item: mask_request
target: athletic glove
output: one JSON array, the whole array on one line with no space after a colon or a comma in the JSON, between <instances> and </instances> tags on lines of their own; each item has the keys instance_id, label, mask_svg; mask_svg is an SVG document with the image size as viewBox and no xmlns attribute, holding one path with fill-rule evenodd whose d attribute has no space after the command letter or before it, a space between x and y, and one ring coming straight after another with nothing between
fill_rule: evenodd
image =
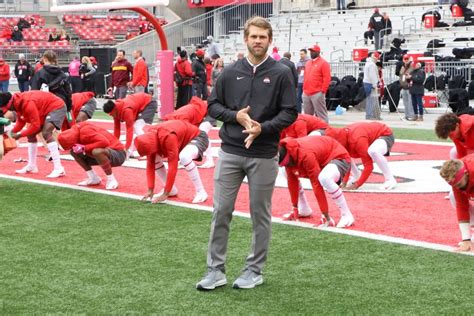
<instances>
[{"instance_id":1,"label":"athletic glove","mask_svg":"<svg viewBox=\"0 0 474 316\"><path fill-rule=\"evenodd\" d=\"M72 147L72 151L76 154L81 154L85 153L85 146L81 144L76 144Z\"/></svg>"}]
</instances>

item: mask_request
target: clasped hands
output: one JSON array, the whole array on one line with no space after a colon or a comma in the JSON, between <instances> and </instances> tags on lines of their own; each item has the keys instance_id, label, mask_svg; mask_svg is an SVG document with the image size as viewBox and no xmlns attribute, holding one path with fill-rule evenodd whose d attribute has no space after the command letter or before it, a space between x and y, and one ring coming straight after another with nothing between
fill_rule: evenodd
<instances>
[{"instance_id":1,"label":"clasped hands","mask_svg":"<svg viewBox=\"0 0 474 316\"><path fill-rule=\"evenodd\" d=\"M248 134L248 135L244 141L245 143L245 148L249 148L253 142L261 133L261 125L259 122L252 120L248 113L249 113L250 109L250 105L237 112L236 120L240 125L244 127L243 133Z\"/></svg>"}]
</instances>

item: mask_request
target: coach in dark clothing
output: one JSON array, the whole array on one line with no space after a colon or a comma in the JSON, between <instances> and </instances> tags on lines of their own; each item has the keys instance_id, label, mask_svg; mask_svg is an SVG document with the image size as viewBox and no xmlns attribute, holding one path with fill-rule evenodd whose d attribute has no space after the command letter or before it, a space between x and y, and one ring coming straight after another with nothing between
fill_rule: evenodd
<instances>
[{"instance_id":1,"label":"coach in dark clothing","mask_svg":"<svg viewBox=\"0 0 474 316\"><path fill-rule=\"evenodd\" d=\"M250 210L253 227L252 247L244 268L241 274L233 284L234 288L253 288L263 283L262 271L267 255L271 234L271 200L278 169L278 147L280 132L295 121L297 114L295 102L296 92L290 69L268 56L267 51L272 42L272 29L270 23L261 17L252 17L244 25L244 40L249 52L248 57L237 61L224 69L217 81L208 102L208 115L223 122L219 135L222 141L221 149L214 175L214 206L207 260L208 273L196 286L198 290L210 290L226 284L225 267L227 244L231 220L237 194L244 178L247 177L250 195Z\"/></svg>"},{"instance_id":2,"label":"coach in dark clothing","mask_svg":"<svg viewBox=\"0 0 474 316\"><path fill-rule=\"evenodd\" d=\"M287 52L285 52L282 59L279 61L283 64L290 68L295 85L296 89L298 86L298 75L295 64L291 60L291 53Z\"/></svg>"},{"instance_id":3,"label":"coach in dark clothing","mask_svg":"<svg viewBox=\"0 0 474 316\"><path fill-rule=\"evenodd\" d=\"M18 81L20 92L24 92L29 90L29 82L33 73L32 68L28 61L25 59L25 55L23 54L19 54L19 59L15 66L14 72L16 77Z\"/></svg>"},{"instance_id":4,"label":"coach in dark clothing","mask_svg":"<svg viewBox=\"0 0 474 316\"><path fill-rule=\"evenodd\" d=\"M203 60L205 53L201 48L196 51L196 57L192 63L192 70L195 75L194 79L194 83L195 95L203 100L207 100L208 95L207 90L207 78L206 67Z\"/></svg>"},{"instance_id":5,"label":"coach in dark clothing","mask_svg":"<svg viewBox=\"0 0 474 316\"><path fill-rule=\"evenodd\" d=\"M409 91L411 95L413 108L415 115L417 121L423 121L423 105L424 87L424 83L426 76L424 71L420 63L416 63L413 70L410 75L407 75L409 82Z\"/></svg>"}]
</instances>

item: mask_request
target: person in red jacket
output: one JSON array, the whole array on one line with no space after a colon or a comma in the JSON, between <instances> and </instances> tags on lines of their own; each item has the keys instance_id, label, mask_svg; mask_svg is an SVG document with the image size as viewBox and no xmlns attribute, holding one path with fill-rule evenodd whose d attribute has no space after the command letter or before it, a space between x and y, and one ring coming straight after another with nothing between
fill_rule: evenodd
<instances>
[{"instance_id":1,"label":"person in red jacket","mask_svg":"<svg viewBox=\"0 0 474 316\"><path fill-rule=\"evenodd\" d=\"M444 162L439 174L452 186L452 190L450 193L450 200L457 213L458 223L461 234L462 241L458 245L457 251L468 251L472 249L471 230L474 225L474 206L469 202L474 196L474 154L470 154L460 159L461 160L455 159Z\"/></svg>"},{"instance_id":2,"label":"person in red jacket","mask_svg":"<svg viewBox=\"0 0 474 316\"><path fill-rule=\"evenodd\" d=\"M9 66L1 56L0 58L0 92L8 92L9 83L10 77L10 68Z\"/></svg>"},{"instance_id":3,"label":"person in red jacket","mask_svg":"<svg viewBox=\"0 0 474 316\"><path fill-rule=\"evenodd\" d=\"M12 27L7 25L3 28L1 35L0 33L0 38L2 38L9 42L12 41Z\"/></svg>"},{"instance_id":4,"label":"person in red jacket","mask_svg":"<svg viewBox=\"0 0 474 316\"><path fill-rule=\"evenodd\" d=\"M113 91L115 99L122 99L126 97L128 87L127 86L131 78L133 72L133 68L132 66L125 57L125 50L118 50L117 55L111 67L111 85L108 90Z\"/></svg>"},{"instance_id":5,"label":"person in red jacket","mask_svg":"<svg viewBox=\"0 0 474 316\"><path fill-rule=\"evenodd\" d=\"M293 214L292 219L298 219L298 202L299 178L309 178L322 215L321 219L322 223L320 227L327 227L334 224L334 220L328 215L328 206L324 190L326 190L332 199L337 205L342 215L336 227L343 228L351 226L354 222L354 218L348 206L341 189L338 184L350 171L350 158L349 154L345 148L332 138L324 136L308 136L296 139L294 138L285 138L280 142L279 157L279 164L286 169L288 185L293 209Z\"/></svg>"},{"instance_id":6,"label":"person in red jacket","mask_svg":"<svg viewBox=\"0 0 474 316\"><path fill-rule=\"evenodd\" d=\"M474 116L466 114L459 116L453 113L448 113L439 117L436 122L435 131L438 137L442 139L446 139L449 137L453 142L455 146L450 150L450 159L460 159L469 154L474 153Z\"/></svg>"},{"instance_id":7,"label":"person in red jacket","mask_svg":"<svg viewBox=\"0 0 474 316\"><path fill-rule=\"evenodd\" d=\"M72 102L73 106L72 113L72 124L82 122L92 118L97 106L97 102L94 97L96 93L88 91L88 92L76 93L72 94Z\"/></svg>"},{"instance_id":8,"label":"person in red jacket","mask_svg":"<svg viewBox=\"0 0 474 316\"><path fill-rule=\"evenodd\" d=\"M303 109L305 114L315 115L328 123L328 117L325 99L325 95L329 87L331 80L331 72L329 64L320 55L320 48L318 45L314 45L308 49L310 52L311 60L306 63L303 84Z\"/></svg>"},{"instance_id":9,"label":"person in red jacket","mask_svg":"<svg viewBox=\"0 0 474 316\"><path fill-rule=\"evenodd\" d=\"M283 139L287 137L298 138L309 136L321 136L323 132L328 126L326 122L319 118L311 115L303 114L298 114L296 121L282 131L281 134L280 139ZM312 210L307 200L305 195L303 186L300 183L299 188L299 196L298 203L299 217L308 217L312 215ZM286 218L291 218L291 213L284 216ZM283 172L280 173L286 177L286 174Z\"/></svg>"},{"instance_id":10,"label":"person in red jacket","mask_svg":"<svg viewBox=\"0 0 474 316\"><path fill-rule=\"evenodd\" d=\"M118 188L118 182L112 172L112 167L122 166L126 158L126 153L123 146L117 138L106 130L89 122L81 122L76 124L68 130L61 133L58 137L58 141L65 150L70 150L71 155L75 160L87 173L87 178L77 184L80 186L93 186L101 184L101 178L93 171L92 166L99 165L103 170L106 175L107 180L106 185L106 190L113 190Z\"/></svg>"},{"instance_id":11,"label":"person in red jacket","mask_svg":"<svg viewBox=\"0 0 474 316\"><path fill-rule=\"evenodd\" d=\"M60 160L60 155L58 145L53 136L53 129L60 129L66 115L66 107L63 100L51 93L42 91L27 91L29 92L17 93L12 96L10 93L0 93L0 107L17 112L17 119L16 124L12 131L12 138L17 139L23 137L27 137L28 141L28 164L23 168L15 172L20 174L33 173L39 173L36 162L37 150L37 140L36 135L41 132L43 137L47 144L54 167L53 171L46 177L51 178L56 178L66 175ZM27 128L23 129L27 123Z\"/></svg>"},{"instance_id":12,"label":"person in red jacket","mask_svg":"<svg viewBox=\"0 0 474 316\"><path fill-rule=\"evenodd\" d=\"M174 184L178 168L178 161L183 165L194 185L196 193L192 203L201 203L207 200L208 195L204 188L197 168L193 160L201 160L204 152L208 145L209 140L205 132L199 130L196 126L184 121L176 120L171 120L152 127L144 134L135 138L135 145L140 155L147 156L147 171L148 191L143 200L151 199L153 203L158 203L166 200L168 197L177 195L178 191ZM159 196L153 199L155 183L155 170L164 185L164 189L159 194ZM168 162L168 173L163 165L163 158L167 158Z\"/></svg>"},{"instance_id":13,"label":"person in red jacket","mask_svg":"<svg viewBox=\"0 0 474 316\"><path fill-rule=\"evenodd\" d=\"M353 190L357 189L365 183L373 170L373 163L375 162L382 172L385 179L383 186L383 190L390 190L396 187L397 183L384 156L389 155L391 149L395 141L392 130L383 123L375 122L361 122L348 125L344 128L336 128L328 127L324 134L334 138L346 148L352 158L361 158L364 168L361 174L354 162L351 163L351 170L352 176L347 183L342 184L349 190Z\"/></svg>"},{"instance_id":14,"label":"person in red jacket","mask_svg":"<svg viewBox=\"0 0 474 316\"><path fill-rule=\"evenodd\" d=\"M125 122L126 128L126 142L125 147L129 158L133 153L132 143L134 134L137 135L141 135L144 133L143 129L146 124L152 124L157 108L157 103L150 94L140 92L128 96L124 99L114 101L110 100L105 103L102 110L114 118L114 134L117 139L120 139L121 122Z\"/></svg>"},{"instance_id":15,"label":"person in red jacket","mask_svg":"<svg viewBox=\"0 0 474 316\"><path fill-rule=\"evenodd\" d=\"M189 62L187 52L184 50L182 50L178 59L175 65L175 69L180 75L183 80L181 83L176 83L177 87L177 92L176 109L177 109L189 103L189 102L192 97L192 88L194 73L193 74L191 63Z\"/></svg>"},{"instance_id":16,"label":"person in red jacket","mask_svg":"<svg viewBox=\"0 0 474 316\"><path fill-rule=\"evenodd\" d=\"M132 81L128 83L129 88L133 88L135 93L140 92L145 92L145 89L148 82L148 70L147 72L148 67L145 61L142 56L142 51L140 50L133 51L133 56L136 62L133 71Z\"/></svg>"},{"instance_id":17,"label":"person in red jacket","mask_svg":"<svg viewBox=\"0 0 474 316\"><path fill-rule=\"evenodd\" d=\"M202 100L197 97L192 97L189 104L184 106L165 116L164 116L163 120L167 121L170 120L183 120L188 122L199 127L200 130L205 132L207 136L212 128L212 119L207 114L207 102ZM205 161L198 168L212 168L215 166L212 154L212 147L210 141L208 147L204 153Z\"/></svg>"}]
</instances>

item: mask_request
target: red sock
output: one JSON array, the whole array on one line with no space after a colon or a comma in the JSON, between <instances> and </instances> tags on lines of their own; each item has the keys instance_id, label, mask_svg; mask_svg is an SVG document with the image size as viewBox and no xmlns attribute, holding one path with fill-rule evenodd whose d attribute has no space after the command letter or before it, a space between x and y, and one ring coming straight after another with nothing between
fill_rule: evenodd
<instances>
[{"instance_id":1,"label":"red sock","mask_svg":"<svg viewBox=\"0 0 474 316\"><path fill-rule=\"evenodd\" d=\"M108 161L105 163L100 165L100 166L104 171L106 175L108 175L112 174L112 167L110 161Z\"/></svg>"}]
</instances>

